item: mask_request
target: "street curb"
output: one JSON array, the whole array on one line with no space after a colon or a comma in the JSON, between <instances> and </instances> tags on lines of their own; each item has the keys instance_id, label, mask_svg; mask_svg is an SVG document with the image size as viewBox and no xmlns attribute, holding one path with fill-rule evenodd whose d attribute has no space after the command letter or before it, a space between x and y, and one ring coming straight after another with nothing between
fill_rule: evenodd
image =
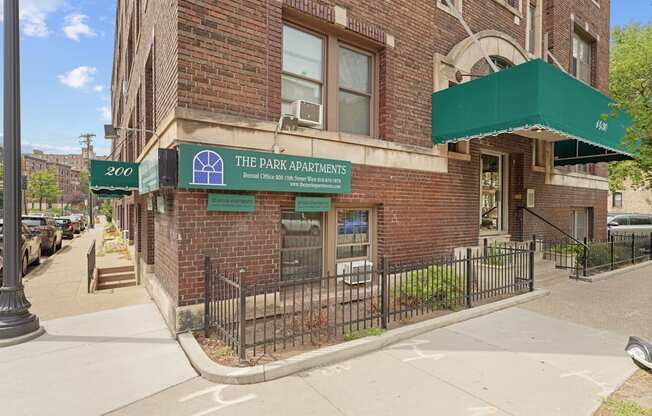
<instances>
[{"instance_id":1,"label":"street curb","mask_svg":"<svg viewBox=\"0 0 652 416\"><path fill-rule=\"evenodd\" d=\"M39 337L46 332L43 326L39 326L39 328L32 332L18 337L2 340L0 340L0 349L24 343L30 341Z\"/></svg>"},{"instance_id":2,"label":"street curb","mask_svg":"<svg viewBox=\"0 0 652 416\"><path fill-rule=\"evenodd\" d=\"M619 269L614 270L599 274L595 276L589 277L580 277L580 280L585 281L592 283L599 281L605 280L622 275L622 274L638 270L646 267L652 265L652 260L645 262Z\"/></svg>"},{"instance_id":3,"label":"street curb","mask_svg":"<svg viewBox=\"0 0 652 416\"><path fill-rule=\"evenodd\" d=\"M304 353L294 357L254 367L237 368L220 365L209 358L198 343L190 331L178 335L178 341L193 367L198 371L203 378L213 382L225 384L252 384L276 379L316 367L323 366L349 359L422 334L430 331L482 316L547 296L551 292L543 289L538 289L532 292L473 308L468 309L387 331L379 336L370 336Z\"/></svg>"}]
</instances>

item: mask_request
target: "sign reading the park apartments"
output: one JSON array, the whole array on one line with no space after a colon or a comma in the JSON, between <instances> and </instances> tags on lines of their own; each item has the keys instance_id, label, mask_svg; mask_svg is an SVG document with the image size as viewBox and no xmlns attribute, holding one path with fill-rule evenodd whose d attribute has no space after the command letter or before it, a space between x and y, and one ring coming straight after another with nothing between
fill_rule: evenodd
<instances>
[{"instance_id":1,"label":"sign reading the park apartments","mask_svg":"<svg viewBox=\"0 0 652 416\"><path fill-rule=\"evenodd\" d=\"M307 193L351 193L351 163L347 161L302 157L218 147L186 144L179 144L179 188L267 191Z\"/></svg>"}]
</instances>

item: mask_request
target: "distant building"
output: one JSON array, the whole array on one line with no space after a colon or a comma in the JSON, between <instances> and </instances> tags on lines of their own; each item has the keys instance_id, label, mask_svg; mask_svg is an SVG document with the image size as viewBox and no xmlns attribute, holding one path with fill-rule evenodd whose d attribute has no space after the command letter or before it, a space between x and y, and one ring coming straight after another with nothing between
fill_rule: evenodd
<instances>
[{"instance_id":1,"label":"distant building","mask_svg":"<svg viewBox=\"0 0 652 416\"><path fill-rule=\"evenodd\" d=\"M625 186L623 190L615 192L610 192L608 198L608 210L610 214L625 213L639 213L652 214L652 190L639 189L629 186Z\"/></svg>"},{"instance_id":2,"label":"distant building","mask_svg":"<svg viewBox=\"0 0 652 416\"><path fill-rule=\"evenodd\" d=\"M29 155L22 155L22 174L29 180L30 176L39 171L50 170L54 172L58 188L63 198L64 203L72 203L81 198L83 200L83 195L80 191L80 170L68 164L51 161L41 156L46 154L41 153ZM61 156L59 155L45 155L48 156Z\"/></svg>"},{"instance_id":3,"label":"distant building","mask_svg":"<svg viewBox=\"0 0 652 416\"><path fill-rule=\"evenodd\" d=\"M67 165L78 170L88 170L88 154L90 151L90 159L96 158L96 156L92 146L91 146L89 151L83 148L80 154L49 154L37 149L33 150L32 156L46 160L49 162L57 163Z\"/></svg>"}]
</instances>

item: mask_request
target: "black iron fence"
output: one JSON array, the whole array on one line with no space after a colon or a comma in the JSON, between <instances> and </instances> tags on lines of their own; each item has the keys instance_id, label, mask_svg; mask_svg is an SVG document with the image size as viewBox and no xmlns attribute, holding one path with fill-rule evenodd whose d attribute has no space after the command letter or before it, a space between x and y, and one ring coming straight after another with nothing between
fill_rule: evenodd
<instances>
[{"instance_id":1,"label":"black iron fence","mask_svg":"<svg viewBox=\"0 0 652 416\"><path fill-rule=\"evenodd\" d=\"M91 286L96 266L96 242L94 239L87 253L86 257L87 261L87 293L91 293Z\"/></svg>"},{"instance_id":2,"label":"black iron fence","mask_svg":"<svg viewBox=\"0 0 652 416\"><path fill-rule=\"evenodd\" d=\"M409 262L392 262L384 259L378 267L367 262L337 275L310 276L279 281L266 276L257 276L247 281L243 280L244 272L219 270L209 258L205 258L205 314L204 318L206 337L212 333L238 353L243 363L249 353L254 355L305 345L315 345L347 339L371 328L383 328L433 316L457 309L465 308L533 290L534 286L534 243L505 243L462 252L448 258L432 258Z\"/></svg>"},{"instance_id":3,"label":"black iron fence","mask_svg":"<svg viewBox=\"0 0 652 416\"><path fill-rule=\"evenodd\" d=\"M648 236L637 234L625 235L619 234L609 236L608 240L593 240L585 239L580 242L568 239L562 239L554 241L537 240L535 236L537 251L541 252L544 260L554 261L557 268L570 270L572 277L581 278L616 269L629 265L652 259L652 234Z\"/></svg>"}]
</instances>

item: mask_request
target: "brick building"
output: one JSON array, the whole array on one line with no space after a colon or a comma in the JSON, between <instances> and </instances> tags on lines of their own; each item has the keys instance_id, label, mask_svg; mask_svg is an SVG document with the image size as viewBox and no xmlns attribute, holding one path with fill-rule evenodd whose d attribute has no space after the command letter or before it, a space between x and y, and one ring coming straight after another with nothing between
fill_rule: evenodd
<instances>
[{"instance_id":1,"label":"brick building","mask_svg":"<svg viewBox=\"0 0 652 416\"><path fill-rule=\"evenodd\" d=\"M43 152L30 155L26 154L22 155L22 174L29 180L30 176L36 172L46 170L51 170L54 174L58 188L63 198L64 205L66 204L83 201L84 195L80 193L80 171L67 164L60 163L51 161L43 157ZM60 199L53 205L60 206ZM29 207L35 209L36 204Z\"/></svg>"},{"instance_id":2,"label":"brick building","mask_svg":"<svg viewBox=\"0 0 652 416\"><path fill-rule=\"evenodd\" d=\"M598 132L583 135L539 123L493 129L488 125L473 134L458 134L468 122L478 124L486 116L510 118L497 109L497 100L477 103L471 90L513 80L526 84L528 73L561 83L532 93L546 94L568 84L575 96L601 100L608 87L610 8L609 0L448 0L402 1L340 0L225 0L218 2L204 0L118 1L112 88L112 123L123 131L112 143L111 160L140 163L140 176L164 149L178 154L178 185L146 187L115 200L114 216L137 246L140 276L175 331L197 323L203 297L203 255L214 257L225 268L243 269L245 279L289 279L301 274L336 273L341 264L448 254L459 248L478 245L485 238L496 240L521 239L548 233L547 225L520 209L527 203L531 210L576 237L604 237L607 211L607 180L603 163L621 157L598 136L615 128L597 123L598 115L586 122ZM297 127L280 115L296 112L297 100L303 100L306 120ZM523 89L509 86L492 90L516 112L523 96L510 103L509 91ZM300 165L303 174L267 176L270 171ZM475 35L477 44L457 18L456 8ZM571 153L563 153L558 142L570 143ZM449 110L452 123L438 122ZM546 110L552 115L563 99ZM305 200L312 208L300 208Z\"/></svg>"},{"instance_id":3,"label":"brick building","mask_svg":"<svg viewBox=\"0 0 652 416\"><path fill-rule=\"evenodd\" d=\"M88 169L88 159L96 159L97 157L91 144L90 150L83 148L80 154L54 154L46 153L40 150L36 149L33 150L33 156L46 160L53 163L57 163L70 166L79 171Z\"/></svg>"}]
</instances>

